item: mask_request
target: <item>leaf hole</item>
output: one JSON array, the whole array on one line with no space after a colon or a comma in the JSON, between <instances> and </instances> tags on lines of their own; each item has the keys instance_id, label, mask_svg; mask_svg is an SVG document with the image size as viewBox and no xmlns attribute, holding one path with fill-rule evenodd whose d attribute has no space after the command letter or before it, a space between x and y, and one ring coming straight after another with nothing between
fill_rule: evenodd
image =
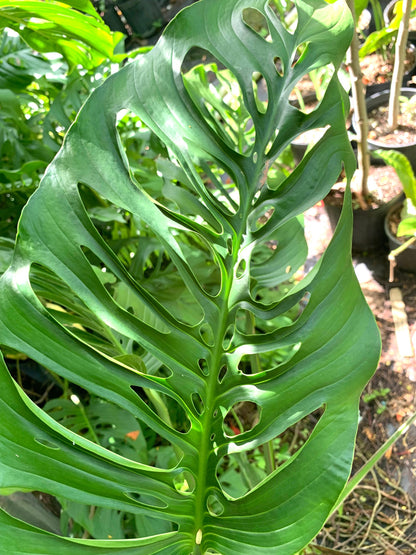
<instances>
[{"instance_id":1,"label":"leaf hole","mask_svg":"<svg viewBox=\"0 0 416 555\"><path fill-rule=\"evenodd\" d=\"M241 333L245 334L249 334L254 333L254 326L255 318L251 311L244 309L239 308L236 313L235 321L237 330Z\"/></svg>"},{"instance_id":2,"label":"leaf hole","mask_svg":"<svg viewBox=\"0 0 416 555\"><path fill-rule=\"evenodd\" d=\"M265 155L269 155L270 152L272 148L275 143L276 139L277 138L279 133L279 129L275 129L272 133L271 138L267 144L265 150ZM268 178L267 184L269 188L272 188L270 182Z\"/></svg>"},{"instance_id":3,"label":"leaf hole","mask_svg":"<svg viewBox=\"0 0 416 555\"><path fill-rule=\"evenodd\" d=\"M245 259L241 259L239 263L236 270L236 275L237 279L240 279L244 274L246 270L247 264L246 260Z\"/></svg>"},{"instance_id":4,"label":"leaf hole","mask_svg":"<svg viewBox=\"0 0 416 555\"><path fill-rule=\"evenodd\" d=\"M229 255L232 255L233 251L233 242L231 238L229 237L228 237L226 242L227 246L227 251Z\"/></svg>"},{"instance_id":5,"label":"leaf hole","mask_svg":"<svg viewBox=\"0 0 416 555\"><path fill-rule=\"evenodd\" d=\"M173 446L123 406L119 406L78 387L70 383L70 391L74 392L70 399L61 397L49 400L43 409L61 425L82 437L94 442L98 442L100 446L129 460L152 466L163 468L167 467L172 468L178 464L178 455ZM133 391L140 395L142 414L146 414L148 422L151 418L149 400L143 389L132 386ZM167 399L166 404L174 424L179 420ZM127 407L133 405L133 400L127 390L123 400Z\"/></svg>"},{"instance_id":6,"label":"leaf hole","mask_svg":"<svg viewBox=\"0 0 416 555\"><path fill-rule=\"evenodd\" d=\"M244 374L251 375L259 371L266 372L273 372L279 373L279 369L289 362L298 351L301 345L300 342L283 347L260 353L245 355L241 358L237 368ZM292 324L292 320L286 318L280 322L282 326Z\"/></svg>"},{"instance_id":7,"label":"leaf hole","mask_svg":"<svg viewBox=\"0 0 416 555\"><path fill-rule=\"evenodd\" d=\"M267 205L264 207L262 207L263 214L260 215L257 219L255 223L255 230L258 230L262 228L270 219L275 211L275 207L271 205Z\"/></svg>"},{"instance_id":8,"label":"leaf hole","mask_svg":"<svg viewBox=\"0 0 416 555\"><path fill-rule=\"evenodd\" d=\"M156 191L161 191L163 184L163 179L157 175L156 159L159 155L168 159L168 152L166 147L162 140L142 122L138 116L129 110L122 110L118 112L116 120L116 127L118 138L119 151L126 167L129 168L136 181L140 186L153 196Z\"/></svg>"},{"instance_id":9,"label":"leaf hole","mask_svg":"<svg viewBox=\"0 0 416 555\"><path fill-rule=\"evenodd\" d=\"M214 346L214 334L211 326L209 323L205 322L200 327L199 331L201 338L204 342L206 345L211 347Z\"/></svg>"},{"instance_id":10,"label":"leaf hole","mask_svg":"<svg viewBox=\"0 0 416 555\"><path fill-rule=\"evenodd\" d=\"M173 482L176 490L183 494L187 495L192 493L195 489L196 483L195 479L192 473L188 471L184 471L177 475L173 478Z\"/></svg>"},{"instance_id":11,"label":"leaf hole","mask_svg":"<svg viewBox=\"0 0 416 555\"><path fill-rule=\"evenodd\" d=\"M222 383L227 373L228 369L226 365L222 365L219 371L218 376L218 382L221 383Z\"/></svg>"},{"instance_id":12,"label":"leaf hole","mask_svg":"<svg viewBox=\"0 0 416 555\"><path fill-rule=\"evenodd\" d=\"M283 61L280 57L276 56L275 56L273 60L274 65L279 76L283 77L284 73L284 68Z\"/></svg>"},{"instance_id":13,"label":"leaf hole","mask_svg":"<svg viewBox=\"0 0 416 555\"><path fill-rule=\"evenodd\" d=\"M224 511L224 507L222 503L221 503L216 495L211 494L207 498L207 503L206 501L207 508L209 512L212 516L220 516Z\"/></svg>"},{"instance_id":14,"label":"leaf hole","mask_svg":"<svg viewBox=\"0 0 416 555\"><path fill-rule=\"evenodd\" d=\"M282 2L274 0L270 0L268 3L268 8L272 10L276 15L282 25L289 33L293 34L295 30L297 24L298 18L298 14L295 3L291 0L285 0Z\"/></svg>"},{"instance_id":15,"label":"leaf hole","mask_svg":"<svg viewBox=\"0 0 416 555\"><path fill-rule=\"evenodd\" d=\"M301 112L305 114L309 114L313 112L316 107L317 107L318 101L316 97L315 91L308 91L306 88L306 93L302 88L298 85L294 87L289 96L291 104Z\"/></svg>"},{"instance_id":16,"label":"leaf hole","mask_svg":"<svg viewBox=\"0 0 416 555\"><path fill-rule=\"evenodd\" d=\"M306 42L299 44L296 49L293 58L292 67L295 67L296 65L300 65L305 59L308 53L309 49L309 43L307 40Z\"/></svg>"},{"instance_id":17,"label":"leaf hole","mask_svg":"<svg viewBox=\"0 0 416 555\"><path fill-rule=\"evenodd\" d=\"M129 499L141 504L145 506L150 506L156 508L167 508L168 506L164 501L154 496L147 493L131 492L123 492L125 496Z\"/></svg>"},{"instance_id":18,"label":"leaf hole","mask_svg":"<svg viewBox=\"0 0 416 555\"><path fill-rule=\"evenodd\" d=\"M173 429L181 433L187 433L191 427L191 423L184 408L174 399L167 395L162 394L156 391L155 392L147 391L143 388L131 385L131 389L145 402L155 415L158 415L157 409L160 403L164 404L165 408L169 413Z\"/></svg>"},{"instance_id":19,"label":"leaf hole","mask_svg":"<svg viewBox=\"0 0 416 555\"><path fill-rule=\"evenodd\" d=\"M242 18L244 23L251 29L261 37L268 42L272 42L268 23L263 13L258 10L254 8L244 8L242 14Z\"/></svg>"},{"instance_id":20,"label":"leaf hole","mask_svg":"<svg viewBox=\"0 0 416 555\"><path fill-rule=\"evenodd\" d=\"M234 499L239 498L247 493L266 478L271 470L275 470L287 463L305 446L324 412L324 408L319 408L299 420L268 442L255 448L226 455L220 460L217 466L217 479L224 494ZM267 451L267 459L274 465L272 469L266 467L266 449ZM243 467L250 466L250 476L249 480Z\"/></svg>"},{"instance_id":21,"label":"leaf hole","mask_svg":"<svg viewBox=\"0 0 416 555\"><path fill-rule=\"evenodd\" d=\"M188 259L192 268L192 272L202 289L211 296L215 296L219 293L221 278L220 269L218 264L211 244L199 234L190 231L179 233L175 230L176 240L181 251ZM174 273L172 286L180 287L184 290L181 301L178 305L178 310L174 312L178 319L193 326L197 321L201 321L204 315L202 309L197 304L193 296L190 298L191 293L179 277L176 266L172 265L172 270ZM192 311L193 318L180 316L186 306L186 312ZM166 305L166 299L163 299L163 304Z\"/></svg>"},{"instance_id":22,"label":"leaf hole","mask_svg":"<svg viewBox=\"0 0 416 555\"><path fill-rule=\"evenodd\" d=\"M202 415L204 411L204 404L202 399L198 392L194 392L191 397L193 405L196 411L199 415Z\"/></svg>"},{"instance_id":23,"label":"leaf hole","mask_svg":"<svg viewBox=\"0 0 416 555\"><path fill-rule=\"evenodd\" d=\"M227 215L235 215L239 209L240 199L239 191L234 179L222 168L212 161L200 161L200 165L199 174L202 182L206 189L211 201L215 204L217 209Z\"/></svg>"},{"instance_id":24,"label":"leaf hole","mask_svg":"<svg viewBox=\"0 0 416 555\"><path fill-rule=\"evenodd\" d=\"M333 75L335 71L333 64L327 64L327 65L316 68L304 75L300 79L292 90L289 96L290 103L304 113L308 114L312 112L323 98Z\"/></svg>"},{"instance_id":25,"label":"leaf hole","mask_svg":"<svg viewBox=\"0 0 416 555\"><path fill-rule=\"evenodd\" d=\"M60 447L47 439L41 438L35 438L35 441L39 444L49 449L56 450L60 450Z\"/></svg>"},{"instance_id":26,"label":"leaf hole","mask_svg":"<svg viewBox=\"0 0 416 555\"><path fill-rule=\"evenodd\" d=\"M134 317L162 333L169 333L169 328L163 319L172 317L187 325L197 325L205 314L180 274L171 252L169 253L144 223L136 222L143 233L136 234L136 238L130 238L132 242L128 247L128 251L133 254L132 259L126 252L125 245L129 243L129 237L126 241L121 241L121 250L116 253L122 267L117 266L113 263L103 271L103 263L87 248L83 246L83 252L93 266L94 272L117 306L129 312ZM210 283L211 289L207 286L207 293L215 294L219 287L218 282L219 269L214 259L213 253L206 241L194 233L183 230L176 234L177 251L187 254L198 252L200 256L198 263L191 265L197 281L203 281L203 273L211 275L205 283ZM131 339L123 336L123 346Z\"/></svg>"},{"instance_id":27,"label":"leaf hole","mask_svg":"<svg viewBox=\"0 0 416 555\"><path fill-rule=\"evenodd\" d=\"M223 427L224 433L229 437L233 437L251 430L259 423L261 415L261 408L255 403L251 401L240 401L235 403L224 418Z\"/></svg>"},{"instance_id":28,"label":"leaf hole","mask_svg":"<svg viewBox=\"0 0 416 555\"><path fill-rule=\"evenodd\" d=\"M208 127L208 134L214 133L216 140L222 142L238 153L243 154L250 150L255 140L255 129L249 122L251 116L245 105L243 93L238 80L233 72L216 61L215 63L203 63L182 74L182 77L186 91L202 119Z\"/></svg>"},{"instance_id":29,"label":"leaf hole","mask_svg":"<svg viewBox=\"0 0 416 555\"><path fill-rule=\"evenodd\" d=\"M201 371L203 375L207 376L209 372L208 368L208 364L206 359L199 359L198 362L198 366Z\"/></svg>"},{"instance_id":30,"label":"leaf hole","mask_svg":"<svg viewBox=\"0 0 416 555\"><path fill-rule=\"evenodd\" d=\"M227 328L224 334L224 336L222 342L222 346L224 350L227 350L231 345L235 329L235 328L234 324L230 324Z\"/></svg>"},{"instance_id":31,"label":"leaf hole","mask_svg":"<svg viewBox=\"0 0 416 555\"><path fill-rule=\"evenodd\" d=\"M197 47L193 47L188 50L183 60L181 69L182 73L187 73L192 69L198 66L207 66L214 65L221 69L225 67L210 51L203 48ZM212 75L209 76L209 82L213 82L215 79L215 72L212 72Z\"/></svg>"},{"instance_id":32,"label":"leaf hole","mask_svg":"<svg viewBox=\"0 0 416 555\"><path fill-rule=\"evenodd\" d=\"M261 74L255 72L252 76L252 80L253 92L258 112L262 114L265 114L267 110L267 106L269 97L268 93L268 89L266 81Z\"/></svg>"},{"instance_id":33,"label":"leaf hole","mask_svg":"<svg viewBox=\"0 0 416 555\"><path fill-rule=\"evenodd\" d=\"M137 511L138 507L134 507L135 513L106 507L94 506L64 499L60 496L62 503L59 513L61 524L61 532L58 525L58 534L65 537L76 538L85 537L86 531L93 538L97 540L121 540L125 538L127 531L128 537L140 538L170 532L179 528L176 523L150 516L142 511Z\"/></svg>"}]
</instances>

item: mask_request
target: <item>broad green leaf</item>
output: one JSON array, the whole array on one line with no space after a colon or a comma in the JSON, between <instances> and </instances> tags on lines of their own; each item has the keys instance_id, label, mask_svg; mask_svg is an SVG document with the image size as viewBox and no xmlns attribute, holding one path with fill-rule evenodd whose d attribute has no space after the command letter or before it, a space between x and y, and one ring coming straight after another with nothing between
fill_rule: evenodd
<instances>
[{"instance_id":1,"label":"broad green leaf","mask_svg":"<svg viewBox=\"0 0 416 555\"><path fill-rule=\"evenodd\" d=\"M39 173L45 169L47 165L47 161L37 160L33 160L23 164L21 168L14 170L0 169L0 174L8 181L5 183L0 183L0 194L12 193L24 189L32 189L37 185L39 178Z\"/></svg>"},{"instance_id":2,"label":"broad green leaf","mask_svg":"<svg viewBox=\"0 0 416 555\"><path fill-rule=\"evenodd\" d=\"M368 36L360 48L359 53L360 58L364 58L366 56L380 49L384 46L389 45L392 39L398 31L393 30L387 27L377 31L375 31Z\"/></svg>"},{"instance_id":3,"label":"broad green leaf","mask_svg":"<svg viewBox=\"0 0 416 555\"><path fill-rule=\"evenodd\" d=\"M1 35L0 50L0 89L8 89L17 92L21 92L36 79L51 70L50 63L40 55L33 52L21 39L18 35L13 36L9 31L3 30Z\"/></svg>"},{"instance_id":4,"label":"broad green leaf","mask_svg":"<svg viewBox=\"0 0 416 555\"><path fill-rule=\"evenodd\" d=\"M389 23L388 27L392 30L397 31L403 18L403 0L399 0L394 3L393 10L393 16ZM415 0L412 0L412 7L411 5L412 12L416 9L416 4ZM413 12L410 17L414 17L415 15Z\"/></svg>"},{"instance_id":5,"label":"broad green leaf","mask_svg":"<svg viewBox=\"0 0 416 555\"><path fill-rule=\"evenodd\" d=\"M79 64L88 70L101 64L104 59L113 57L115 46L122 36L118 33L112 33L97 15L90 3L85 1L67 2L60 2L52 0L0 0L0 29L8 27L20 34L30 47L39 52L59 52L65 57L72 69ZM82 9L83 13L74 8Z\"/></svg>"},{"instance_id":6,"label":"broad green leaf","mask_svg":"<svg viewBox=\"0 0 416 555\"><path fill-rule=\"evenodd\" d=\"M372 153L375 157L380 158L385 161L388 165L392 166L396 172L399 178L406 196L410 200L414 207L416 207L416 178L413 170L408 158L401 152L394 150L382 150L380 149Z\"/></svg>"},{"instance_id":7,"label":"broad green leaf","mask_svg":"<svg viewBox=\"0 0 416 555\"><path fill-rule=\"evenodd\" d=\"M416 205L412 202L411 198L407 198L404 203L400 214L401 220L398 226L397 232L397 236L400 237L416 235Z\"/></svg>"},{"instance_id":8,"label":"broad green leaf","mask_svg":"<svg viewBox=\"0 0 416 555\"><path fill-rule=\"evenodd\" d=\"M398 227L397 234L398 237L400 237L412 235L416 235L416 216L412 216L401 221Z\"/></svg>"},{"instance_id":9,"label":"broad green leaf","mask_svg":"<svg viewBox=\"0 0 416 555\"><path fill-rule=\"evenodd\" d=\"M0 274L4 272L10 264L12 257L14 245L14 241L8 238L0 237Z\"/></svg>"},{"instance_id":10,"label":"broad green leaf","mask_svg":"<svg viewBox=\"0 0 416 555\"><path fill-rule=\"evenodd\" d=\"M369 0L354 0L355 12L357 19L363 11L363 10L367 8Z\"/></svg>"},{"instance_id":11,"label":"broad green leaf","mask_svg":"<svg viewBox=\"0 0 416 555\"><path fill-rule=\"evenodd\" d=\"M99 16L97 12L93 6L90 0L61 0L63 4L66 4L78 10L93 16L99 19Z\"/></svg>"},{"instance_id":12,"label":"broad green leaf","mask_svg":"<svg viewBox=\"0 0 416 555\"><path fill-rule=\"evenodd\" d=\"M303 263L307 254L299 216L326 195L344 167L350 178L355 163L344 125L349 103L335 73L315 111L307 115L290 104L289 95L302 76L326 64L338 69L351 39L352 21L344 2L329 4L320 0L297 0L298 23L294 33L287 31L264 0L201 0L177 15L155 48L112 76L89 97L69 131L63 145L22 213L13 261L0 280L0 344L23 353L75 385L122 408L165 443L153 466L120 455L64 427L30 400L1 365L0 492L36 489L73 502L164 521L154 535L133 540L78 539L53 536L0 512L1 547L8 553L121 553L185 555L211 552L294 555L316 535L335 505L351 471L360 393L376 367L379 351L378 330L355 277L350 252L352 213L348 192L339 226L321 262L301 281L270 303L276 288ZM230 497L218 476L225 457L240 457L272 440L319 408L323 414L305 444L266 477L253 468L255 485L237 498ZM131 263L111 248L115 239L89 217L84 202L88 188L108 205L133 216L138 232L133 250L131 237L125 238L133 256ZM134 172L116 123L127 116L140 120L158 139L158 156L167 162L147 165L139 154L132 159L147 172ZM273 162L300 132L323 127L328 130L292 173L273 187L267 184ZM201 48L227 69L226 88L232 82L233 97L217 95L222 80L209 82L211 66L187 72L182 69L192 48ZM250 401L258 407L258 423L251 429L230 437L225 426L226 415L237 403ZM56 284L63 283L63 308L75 322L78 315L93 322L101 341L58 318ZM244 22L247 8L258 10L265 20L270 34L264 38ZM164 186L147 187L146 175L153 166ZM257 98L259 83L252 77L264 79L267 99ZM117 279L103 283L97 274L98 266ZM135 357L151 362L155 372L145 373ZM100 342L119 349L117 353L98 346ZM39 275L51 276L43 290Z\"/></svg>"}]
</instances>

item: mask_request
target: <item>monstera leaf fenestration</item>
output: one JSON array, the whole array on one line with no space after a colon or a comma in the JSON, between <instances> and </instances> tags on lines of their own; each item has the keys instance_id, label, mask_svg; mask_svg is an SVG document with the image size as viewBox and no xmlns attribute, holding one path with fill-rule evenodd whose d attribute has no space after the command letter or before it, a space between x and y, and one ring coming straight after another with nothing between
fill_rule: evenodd
<instances>
[{"instance_id":1,"label":"monstera leaf fenestration","mask_svg":"<svg viewBox=\"0 0 416 555\"><path fill-rule=\"evenodd\" d=\"M344 167L349 177L355 164L345 130L346 100L335 73L320 104L309 115L289 103L290 92L305 73L324 64L337 70L351 38L351 20L343 1L297 0L298 23L293 33L286 30L264 0L202 0L178 14L154 49L111 77L90 96L68 133L63 146L22 213L13 262L0 281L0 344L24 353L72 383L123 408L176 448L178 463L170 468L153 467L125 458L65 428L31 401L1 365L0 493L37 490L88 505L124 511L173 523L173 531L127 540L66 538L43 531L0 511L1 553L114 553L161 554L220 553L224 555L263 553L294 554L309 542L324 524L349 476L357 425L359 395L375 368L379 351L378 332L354 275L350 254L352 208L347 204L330 246L316 268L275 303L262 302L261 288L273 289L301 265L306 255L298 215L324 197ZM86 212L83 195L88 189L115 207L134 216L151 234L154 248L171 265L193 308L189 311L169 310L169 295L159 296L157 284L146 286L146 271L141 281L115 253ZM307 442L290 458L242 496L233 499L220 484L217 475L224 458L262 446L319 408L322 414ZM137 116L159 139L172 165L161 194L149 192L130 167L116 125L126 114ZM102 328L121 339L119 356L88 342L88 333L64 324L36 290L36 272L59 282ZM195 47L231 72L244 100L238 108L216 100L209 72L197 68L187 75L183 68ZM272 162L300 132L323 127L326 133L290 175L272 187L268 176ZM259 412L257 425L238 435L231 436L223 421L232 407L243 401L255 403ZM189 428L179 429L151 406L152 395L163 396L185 413ZM116 278L129 302L124 306L97 272L98 266ZM304 307L285 325L272 324L295 307ZM205 245L206 266L202 266L191 245ZM254 12L265 22L263 35L249 23ZM241 363L256 355L263 365L255 371ZM146 357L163 366L165 372L146 371ZM213 267L219 278L207 284L203 267ZM285 348L286 356L278 363L266 355ZM259 99L258 77L265 83L266 100ZM269 328L259 333L255 322L270 322ZM242 132L249 132L251 140L240 141ZM267 258L264 245L275 245ZM185 477L188 488L176 487ZM249 330L240 320L255 323Z\"/></svg>"}]
</instances>

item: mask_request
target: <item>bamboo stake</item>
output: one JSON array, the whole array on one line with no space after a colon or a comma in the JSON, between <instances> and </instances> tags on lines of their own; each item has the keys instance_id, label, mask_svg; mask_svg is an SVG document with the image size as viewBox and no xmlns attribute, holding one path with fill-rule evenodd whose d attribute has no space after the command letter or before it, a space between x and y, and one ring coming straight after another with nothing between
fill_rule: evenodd
<instances>
[{"instance_id":1,"label":"bamboo stake","mask_svg":"<svg viewBox=\"0 0 416 555\"><path fill-rule=\"evenodd\" d=\"M358 191L358 197L360 204L363 209L367 208L366 200L369 193L367 183L370 163L370 159L368 147L368 122L361 68L359 60L359 40L356 31L354 30L353 38L347 54L348 64L351 81L352 103L354 112L357 119L357 153L358 169L356 173L357 177ZM347 0L348 6L353 16L356 28L356 16L354 0Z\"/></svg>"},{"instance_id":2,"label":"bamboo stake","mask_svg":"<svg viewBox=\"0 0 416 555\"><path fill-rule=\"evenodd\" d=\"M403 15L399 27L395 48L395 56L391 88L389 101L388 120L388 126L393 132L398 126L398 118L400 111L400 92L402 85L407 48L407 44L412 0L403 0Z\"/></svg>"},{"instance_id":3,"label":"bamboo stake","mask_svg":"<svg viewBox=\"0 0 416 555\"><path fill-rule=\"evenodd\" d=\"M395 331L399 352L402 357L413 357L414 353L411 339L405 307L400 289L396 287L390 289L390 297L392 314L395 327Z\"/></svg>"}]
</instances>

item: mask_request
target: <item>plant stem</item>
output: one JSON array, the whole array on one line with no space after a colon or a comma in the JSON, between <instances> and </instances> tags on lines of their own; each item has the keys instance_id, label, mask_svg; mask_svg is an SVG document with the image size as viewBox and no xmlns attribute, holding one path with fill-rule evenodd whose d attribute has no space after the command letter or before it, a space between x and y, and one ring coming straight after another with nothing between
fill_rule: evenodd
<instances>
[{"instance_id":1,"label":"plant stem","mask_svg":"<svg viewBox=\"0 0 416 555\"><path fill-rule=\"evenodd\" d=\"M239 433L244 433L244 428L241 422L233 407L232 409L231 407L230 412L234 419L236 423L239 430Z\"/></svg>"},{"instance_id":2,"label":"plant stem","mask_svg":"<svg viewBox=\"0 0 416 555\"><path fill-rule=\"evenodd\" d=\"M96 433L95 432L94 427L90 422L83 405L81 401L80 401L78 406L82 416L85 422L86 426L90 432L94 442L98 445L102 445Z\"/></svg>"},{"instance_id":3,"label":"plant stem","mask_svg":"<svg viewBox=\"0 0 416 555\"><path fill-rule=\"evenodd\" d=\"M314 549L313 553L317 555L350 555L346 553L345 552L329 548L312 543L309 547ZM305 555L309 555L306 553L305 551ZM302 554L298 555L303 555L303 551Z\"/></svg>"},{"instance_id":4,"label":"plant stem","mask_svg":"<svg viewBox=\"0 0 416 555\"><path fill-rule=\"evenodd\" d=\"M403 0L403 15L399 27L395 48L395 56L391 88L389 101L388 118L388 125L391 131L396 129L398 125L398 118L400 110L400 92L401 90L406 56L410 17L412 0Z\"/></svg>"},{"instance_id":5,"label":"plant stem","mask_svg":"<svg viewBox=\"0 0 416 555\"><path fill-rule=\"evenodd\" d=\"M367 183L370 163L370 159L368 147L368 121L364 90L363 88L361 68L359 58L359 40L355 30L348 53L348 64L351 81L351 88L353 109L357 119L357 158L358 162L357 181L360 191L356 191L360 204L363 209L367 208L367 204L366 200L369 194ZM348 7L351 11L356 27L356 17L354 0L347 0Z\"/></svg>"},{"instance_id":6,"label":"plant stem","mask_svg":"<svg viewBox=\"0 0 416 555\"><path fill-rule=\"evenodd\" d=\"M23 389L22 378L21 373L19 357L18 359L17 357L16 362L17 382L22 389Z\"/></svg>"},{"instance_id":7,"label":"plant stem","mask_svg":"<svg viewBox=\"0 0 416 555\"><path fill-rule=\"evenodd\" d=\"M390 260L394 260L396 256L397 256L402 252L405 250L412 244L416 241L416 236L412 237L411 237L398 247L390 252L388 258Z\"/></svg>"},{"instance_id":8,"label":"plant stem","mask_svg":"<svg viewBox=\"0 0 416 555\"><path fill-rule=\"evenodd\" d=\"M270 474L276 469L274 455L274 451L273 444L272 440L269 441L263 445L263 452L265 460L266 470L267 473Z\"/></svg>"},{"instance_id":9,"label":"plant stem","mask_svg":"<svg viewBox=\"0 0 416 555\"><path fill-rule=\"evenodd\" d=\"M236 453L235 457L239 464L239 467L241 474L243 480L248 489L251 490L259 482L253 474L251 470L251 466L247 456L247 452L239 452L241 453Z\"/></svg>"}]
</instances>

